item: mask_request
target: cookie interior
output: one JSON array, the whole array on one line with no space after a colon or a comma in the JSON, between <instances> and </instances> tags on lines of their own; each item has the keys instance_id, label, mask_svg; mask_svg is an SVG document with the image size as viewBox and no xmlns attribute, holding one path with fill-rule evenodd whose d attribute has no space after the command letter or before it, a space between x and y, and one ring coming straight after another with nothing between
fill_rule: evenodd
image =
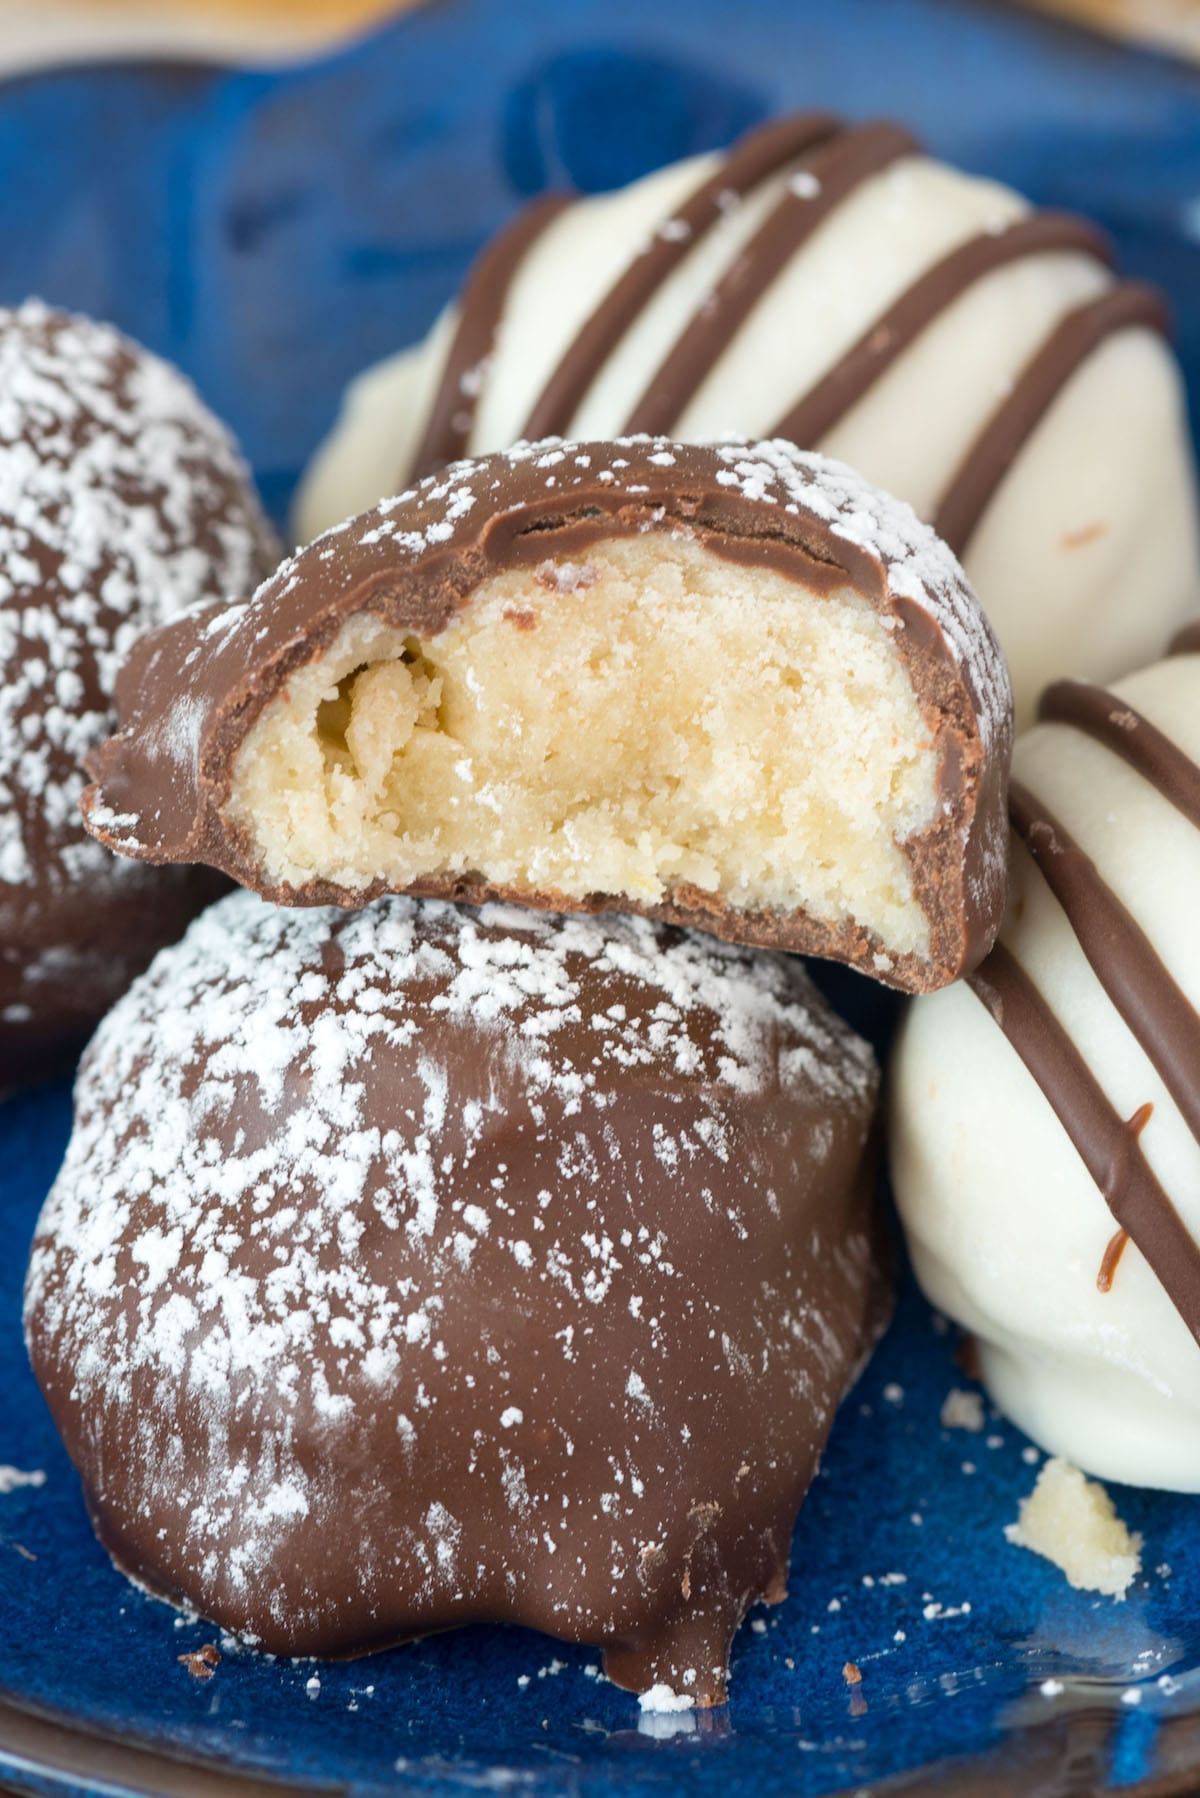
<instances>
[{"instance_id":1,"label":"cookie interior","mask_svg":"<svg viewBox=\"0 0 1200 1798\"><path fill-rule=\"evenodd\" d=\"M938 748L891 634L876 611L850 588L823 592L774 567L739 565L687 536L650 532L600 539L578 554L491 574L439 636L419 637L364 611L349 618L324 654L296 672L258 719L236 757L228 809L270 882L300 888L319 879L353 890L477 874L492 885L578 902L599 893L651 906L675 895L749 911L794 913L865 926L890 953L927 953L930 924L914 896L912 864L901 845L933 823L938 804Z\"/></svg>"}]
</instances>

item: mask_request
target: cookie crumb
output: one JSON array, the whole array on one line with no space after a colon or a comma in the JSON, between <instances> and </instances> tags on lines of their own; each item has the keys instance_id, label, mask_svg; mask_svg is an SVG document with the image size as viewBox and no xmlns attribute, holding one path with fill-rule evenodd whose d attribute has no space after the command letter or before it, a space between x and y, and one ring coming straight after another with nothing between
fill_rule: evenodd
<instances>
[{"instance_id":1,"label":"cookie crumb","mask_svg":"<svg viewBox=\"0 0 1200 1798\"><path fill-rule=\"evenodd\" d=\"M856 1686L862 1682L862 1674L857 1664L848 1660L844 1665L842 1671L843 1678L848 1685Z\"/></svg>"},{"instance_id":2,"label":"cookie crumb","mask_svg":"<svg viewBox=\"0 0 1200 1798\"><path fill-rule=\"evenodd\" d=\"M206 1643L196 1650L176 1656L178 1664L185 1665L191 1677L202 1680L212 1679L215 1668L220 1664L222 1656L214 1643Z\"/></svg>"},{"instance_id":3,"label":"cookie crumb","mask_svg":"<svg viewBox=\"0 0 1200 1798\"><path fill-rule=\"evenodd\" d=\"M1130 1532L1119 1518L1109 1494L1101 1484L1087 1479L1077 1467L1057 1456L1045 1462L1031 1494L1020 1502L1018 1521L1005 1527L1008 1542L1044 1556L1062 1570L1071 1586L1123 1600L1141 1566L1142 1536Z\"/></svg>"},{"instance_id":4,"label":"cookie crumb","mask_svg":"<svg viewBox=\"0 0 1200 1798\"><path fill-rule=\"evenodd\" d=\"M986 1425L982 1395L978 1392L959 1388L952 1388L947 1394L940 1411L940 1426L945 1429L959 1429L973 1433L981 1433Z\"/></svg>"}]
</instances>

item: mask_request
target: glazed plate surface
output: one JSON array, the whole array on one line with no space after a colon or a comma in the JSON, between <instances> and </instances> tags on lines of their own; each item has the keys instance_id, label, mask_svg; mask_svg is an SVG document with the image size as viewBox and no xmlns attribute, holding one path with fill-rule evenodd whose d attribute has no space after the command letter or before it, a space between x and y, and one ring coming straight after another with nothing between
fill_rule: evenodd
<instances>
[{"instance_id":1,"label":"glazed plate surface","mask_svg":"<svg viewBox=\"0 0 1200 1798\"><path fill-rule=\"evenodd\" d=\"M73 1475L24 1361L19 1295L32 1227L65 1145L70 1107L65 1084L0 1105L0 1787L30 1793L335 1791L360 1798L379 1793L671 1794L988 1793L1194 1792L1200 1784L1200 1501L1113 1488L1122 1517L1145 1536L1143 1576L1123 1605L1070 1590L1055 1569L1003 1541L1040 1460L1018 1431L990 1413L980 1434L940 1427L946 1393L967 1386L949 1333L909 1287L877 1358L844 1408L796 1534L789 1601L754 1615L734 1646L732 1701L724 1711L655 1717L597 1676L595 1654L519 1631L473 1629L340 1665L267 1661L228 1643L212 1679L194 1680L177 1657L219 1637L128 1587L94 1542ZM0 84L0 304L34 293L115 321L183 366L239 433L277 517L352 372L423 333L484 238L527 196L553 184L601 189L731 137L772 112L814 106L903 119L943 156L1098 219L1117 240L1126 270L1168 290L1194 405L1200 398L1200 74L995 5L935 0L690 0L687 7L633 0L437 0L333 58L277 73L150 65L57 70ZM895 1009L853 976L827 976L828 991L882 1046Z\"/></svg>"}]
</instances>

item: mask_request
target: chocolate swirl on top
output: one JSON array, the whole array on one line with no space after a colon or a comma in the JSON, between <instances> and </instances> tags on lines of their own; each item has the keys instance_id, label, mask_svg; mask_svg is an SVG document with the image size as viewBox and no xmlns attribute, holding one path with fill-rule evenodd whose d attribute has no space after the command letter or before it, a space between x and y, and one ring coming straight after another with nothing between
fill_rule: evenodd
<instances>
[{"instance_id":1,"label":"chocolate swirl on top","mask_svg":"<svg viewBox=\"0 0 1200 1798\"><path fill-rule=\"evenodd\" d=\"M819 443L930 325L973 285L1004 266L1026 257L1073 250L1111 265L1112 251L1102 233L1085 221L1066 214L1049 212L1030 215L999 231L981 233L951 251L914 282L864 333L831 369L774 427L771 434L799 443Z\"/></svg>"},{"instance_id":2,"label":"chocolate swirl on top","mask_svg":"<svg viewBox=\"0 0 1200 1798\"><path fill-rule=\"evenodd\" d=\"M1194 825L1200 830L1200 767L1167 736L1121 698L1099 687L1074 679L1054 683L1041 698L1038 717L1043 721L1067 724L1095 739L1130 765Z\"/></svg>"},{"instance_id":3,"label":"chocolate swirl on top","mask_svg":"<svg viewBox=\"0 0 1200 1798\"><path fill-rule=\"evenodd\" d=\"M1200 1142L1200 1017L1167 969L1143 930L1059 820L1023 785L1014 781L1010 788L1010 814L1014 828L1067 917L1094 973L1167 1087L1196 1138Z\"/></svg>"},{"instance_id":4,"label":"chocolate swirl on top","mask_svg":"<svg viewBox=\"0 0 1200 1798\"><path fill-rule=\"evenodd\" d=\"M461 297L458 322L422 438L413 456L414 468L421 473L432 473L466 453L487 363L508 292L519 266L537 239L570 202L568 195L548 194L524 209L508 227L486 247L471 270Z\"/></svg>"},{"instance_id":5,"label":"chocolate swirl on top","mask_svg":"<svg viewBox=\"0 0 1200 1798\"><path fill-rule=\"evenodd\" d=\"M793 255L853 192L891 163L916 150L915 140L899 127L877 123L845 131L814 156L807 169L808 182L792 184L710 295L705 297L630 413L625 425L626 432L669 435L704 378Z\"/></svg>"},{"instance_id":6,"label":"chocolate swirl on top","mask_svg":"<svg viewBox=\"0 0 1200 1798\"><path fill-rule=\"evenodd\" d=\"M1008 1038L1051 1105L1113 1214L1143 1254L1194 1337L1200 1342L1200 1250L1140 1150L1141 1131L1117 1112L1070 1036L1008 948L1000 944L968 982Z\"/></svg>"},{"instance_id":7,"label":"chocolate swirl on top","mask_svg":"<svg viewBox=\"0 0 1200 1798\"><path fill-rule=\"evenodd\" d=\"M597 378L668 281L729 207L792 168L792 177L754 234L698 302L626 417L611 419L612 432L677 434L686 410L725 351L751 323L754 310L794 256L863 184L921 148L907 132L886 122L849 127L824 114L805 114L772 122L746 135L659 227L586 318L512 434L527 439L570 432L577 411ZM1104 235L1082 221L1051 211L970 237L917 276L789 406L769 432L810 450L821 442L911 346L972 288L1005 265L1037 256L1072 252L1111 267L1112 254ZM1077 369L1107 337L1132 327L1165 331L1167 318L1158 295L1138 284L1118 284L1062 319L1019 374L1011 391L989 416L933 507L937 528L961 555L1013 461ZM405 481L420 478L467 451L479 388L512 279L543 231L567 201L536 202L485 254L466 287L458 329L432 408L429 425ZM748 428L746 419L729 419L728 428Z\"/></svg>"},{"instance_id":8,"label":"chocolate swirl on top","mask_svg":"<svg viewBox=\"0 0 1200 1798\"><path fill-rule=\"evenodd\" d=\"M786 118L756 130L740 140L714 172L660 228L642 255L631 263L583 325L534 404L519 435L529 440L565 433L594 376L688 252L721 218L732 196L742 198L763 181L839 131L838 121L830 115L812 114Z\"/></svg>"},{"instance_id":9,"label":"chocolate swirl on top","mask_svg":"<svg viewBox=\"0 0 1200 1798\"><path fill-rule=\"evenodd\" d=\"M1128 1121L1117 1111L1046 999L1006 946L999 944L970 981L1040 1087L1117 1220L1140 1249L1193 1335L1200 1343L1200 1249L1146 1159L1140 1141L1149 1113L1144 1106ZM1161 959L1152 942L1093 862L1049 809L1026 786L1014 781L1009 789L1012 825L1062 910L1096 978L1161 1079L1189 1130L1200 1144L1200 1015ZM1048 689L1040 709L1041 719L1078 730L1121 758L1190 822L1200 828L1200 767L1176 744L1117 695L1080 682L1063 681Z\"/></svg>"},{"instance_id":10,"label":"chocolate swirl on top","mask_svg":"<svg viewBox=\"0 0 1200 1798\"><path fill-rule=\"evenodd\" d=\"M1014 387L979 433L938 504L933 522L940 535L961 555L1015 458L1076 371L1108 336L1135 326L1165 332L1170 324L1164 300L1155 290L1138 283L1121 284L1069 313L1026 367Z\"/></svg>"}]
</instances>

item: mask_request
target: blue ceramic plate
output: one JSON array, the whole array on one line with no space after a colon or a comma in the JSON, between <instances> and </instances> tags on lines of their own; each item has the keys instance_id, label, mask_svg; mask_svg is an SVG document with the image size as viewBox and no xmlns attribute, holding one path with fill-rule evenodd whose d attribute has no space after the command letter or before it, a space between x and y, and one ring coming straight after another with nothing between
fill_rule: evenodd
<instances>
[{"instance_id":1,"label":"blue ceramic plate","mask_svg":"<svg viewBox=\"0 0 1200 1798\"><path fill-rule=\"evenodd\" d=\"M1200 1506L1194 1501L1119 1490L1120 1513L1145 1536L1145 1575L1122 1605L1071 1591L1051 1566L1005 1544L1002 1530L1035 1477L1036 1452L1001 1418L976 1435L939 1427L945 1393L968 1382L953 1364L953 1339L910 1290L871 1368L846 1405L797 1531L789 1602L753 1618L735 1645L732 1704L721 1712L652 1718L598 1677L592 1654L523 1632L473 1629L340 1666L273 1662L228 1645L212 1679L194 1680L177 1658L214 1636L128 1587L93 1541L75 1480L27 1370L17 1320L26 1246L69 1128L69 1095L57 1087L0 1108L0 1463L43 1478L25 1485L0 1472L0 1781L23 1793L298 1791L450 1793L800 1795L848 1791L1082 1794L1137 1785L1161 1794L1200 1788ZM816 104L903 117L945 156L1100 219L1118 240L1129 272L1156 279L1171 292L1193 394L1200 396L1200 76L997 7L926 0L722 0L524 0L441 0L332 61L278 75L145 67L59 72L0 87L0 303L32 292L110 318L180 363L243 437L271 506L282 515L302 462L330 421L344 380L366 362L422 333L483 238L526 196L553 182L599 189L730 137L770 112ZM884 1042L891 1008L853 976L829 976L835 999ZM848 1688L841 1670L852 1659L864 1678Z\"/></svg>"}]
</instances>

